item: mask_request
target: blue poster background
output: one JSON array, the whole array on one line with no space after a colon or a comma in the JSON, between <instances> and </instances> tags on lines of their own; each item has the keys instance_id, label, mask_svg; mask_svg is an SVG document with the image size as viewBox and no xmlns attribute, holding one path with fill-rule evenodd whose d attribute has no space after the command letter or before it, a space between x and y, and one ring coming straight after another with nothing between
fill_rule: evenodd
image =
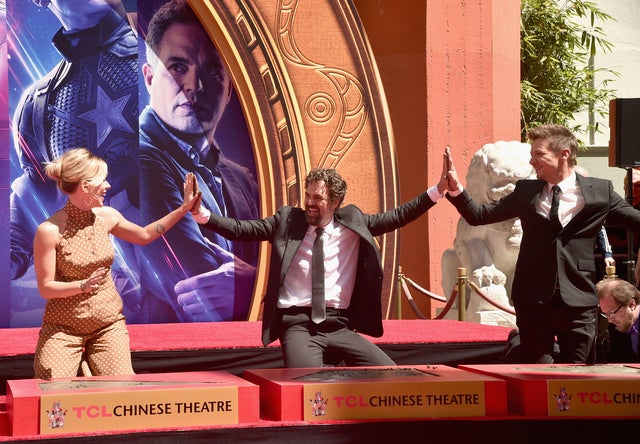
<instances>
[{"instance_id":1,"label":"blue poster background","mask_svg":"<svg viewBox=\"0 0 640 444\"><path fill-rule=\"evenodd\" d=\"M10 226L9 198L12 182L23 173L16 149L17 140L10 136L8 129L18 103L27 88L54 68L62 57L52 44L51 39L61 26L59 21L49 10L37 6L30 0L11 0L7 7L7 16L8 58L2 57L2 72L8 79L8 89L4 95L0 114L3 118L0 131L0 222L4 228ZM0 291L4 296L0 298L0 328L15 327L31 327L40 325L45 302L39 295L32 266L18 279L10 280L9 229L4 229L0 235ZM255 160L243 113L237 98L234 93L215 136L220 145L234 147L224 155L245 167L256 177ZM143 37L146 29L146 23L152 11L162 4L163 0L124 0L124 5L128 12L138 12L139 22L139 67L145 62ZM129 288L132 295L139 289L138 265L137 253L122 250L116 245L118 255L115 266L125 270L124 286ZM136 306L135 296L127 297L126 291L120 291L125 301L125 314L129 323L156 323L153 313L145 315L133 314L131 307ZM140 72L139 81L139 111L149 102ZM31 215L35 223L40 223L49 215L39 207Z\"/></svg>"},{"instance_id":2,"label":"blue poster background","mask_svg":"<svg viewBox=\"0 0 640 444\"><path fill-rule=\"evenodd\" d=\"M6 0L0 0L0 227L9 227L9 197L10 193L9 174L9 130L8 97L7 37L6 14ZM7 229L0 229L0 296L0 326L9 324L9 277L8 273L9 265L9 233Z\"/></svg>"},{"instance_id":3,"label":"blue poster background","mask_svg":"<svg viewBox=\"0 0 640 444\"><path fill-rule=\"evenodd\" d=\"M53 69L61 61L62 56L52 44L52 37L62 27L56 16L48 9L37 6L30 0L11 0L7 6L8 53L8 116L12 121L21 98L27 89ZM9 265L1 268L2 277L1 284L8 283L9 288L4 287L5 297L1 298L0 309L6 316L0 320L0 327L28 327L40 325L45 301L39 296L32 265L17 279L11 280L11 258L6 258ZM14 180L23 174L18 154L18 137L8 136L9 174L2 177L2 181L12 186ZM19 205L25 216L38 224L50 215L46 205L38 205L35 197L35 205ZM124 0L123 3L128 11L136 11L136 1ZM10 246L8 237L1 249L9 256ZM2 203L4 212L9 208L8 200ZM8 219L5 228L10 226ZM7 211L7 219L11 217ZM122 261L122 256L116 260Z\"/></svg>"}]
</instances>

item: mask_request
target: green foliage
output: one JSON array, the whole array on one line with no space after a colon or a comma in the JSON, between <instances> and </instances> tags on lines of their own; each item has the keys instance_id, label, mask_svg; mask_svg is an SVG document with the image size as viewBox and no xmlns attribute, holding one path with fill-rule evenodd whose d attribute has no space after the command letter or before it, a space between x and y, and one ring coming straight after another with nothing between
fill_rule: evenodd
<instances>
[{"instance_id":1,"label":"green foliage","mask_svg":"<svg viewBox=\"0 0 640 444\"><path fill-rule=\"evenodd\" d=\"M526 141L526 132L529 128L545 123L556 123L566 125L579 134L592 130L598 131L597 124L570 125L577 112L588 110L601 117L608 115L608 104L614 93L608 86L609 82L619 74L609 69L595 69L591 63L597 51L608 52L614 46L605 39L604 31L596 23L615 19L600 10L594 2L586 0L521 0L521 140ZM596 74L604 80L595 83Z\"/></svg>"}]
</instances>

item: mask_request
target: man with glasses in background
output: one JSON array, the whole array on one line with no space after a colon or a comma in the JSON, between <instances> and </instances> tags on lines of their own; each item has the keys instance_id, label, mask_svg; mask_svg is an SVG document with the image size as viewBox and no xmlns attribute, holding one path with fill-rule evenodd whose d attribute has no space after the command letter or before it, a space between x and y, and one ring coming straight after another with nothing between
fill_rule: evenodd
<instances>
[{"instance_id":1,"label":"man with glasses in background","mask_svg":"<svg viewBox=\"0 0 640 444\"><path fill-rule=\"evenodd\" d=\"M640 362L639 332L640 324L640 290L626 280L613 278L600 281L596 286L598 294L600 315L609 322L607 332L609 337L608 342L601 352L605 355L597 359L601 362Z\"/></svg>"}]
</instances>

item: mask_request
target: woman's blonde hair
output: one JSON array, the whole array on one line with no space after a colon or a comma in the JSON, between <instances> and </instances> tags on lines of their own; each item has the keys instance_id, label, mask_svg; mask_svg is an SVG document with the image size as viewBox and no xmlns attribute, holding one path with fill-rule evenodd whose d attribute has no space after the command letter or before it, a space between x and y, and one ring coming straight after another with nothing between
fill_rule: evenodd
<instances>
[{"instance_id":1,"label":"woman's blonde hair","mask_svg":"<svg viewBox=\"0 0 640 444\"><path fill-rule=\"evenodd\" d=\"M73 193L77 188L81 182L86 181L93 186L98 186L106 179L108 171L106 162L101 158L95 155L86 148L77 148L66 151L61 157L53 161L45 163L44 170L48 177L55 181L60 189L67 194Z\"/></svg>"}]
</instances>

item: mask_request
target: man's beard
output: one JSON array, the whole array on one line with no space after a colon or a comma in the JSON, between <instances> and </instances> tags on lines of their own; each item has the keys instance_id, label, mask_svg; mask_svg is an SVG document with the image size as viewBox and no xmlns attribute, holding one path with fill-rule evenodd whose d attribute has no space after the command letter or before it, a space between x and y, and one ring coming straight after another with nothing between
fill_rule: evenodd
<instances>
[{"instance_id":1,"label":"man's beard","mask_svg":"<svg viewBox=\"0 0 640 444\"><path fill-rule=\"evenodd\" d=\"M306 220L309 225L318 226L320 225L321 219L320 215L316 216L315 215L311 215L307 212L305 210L305 214Z\"/></svg>"}]
</instances>

